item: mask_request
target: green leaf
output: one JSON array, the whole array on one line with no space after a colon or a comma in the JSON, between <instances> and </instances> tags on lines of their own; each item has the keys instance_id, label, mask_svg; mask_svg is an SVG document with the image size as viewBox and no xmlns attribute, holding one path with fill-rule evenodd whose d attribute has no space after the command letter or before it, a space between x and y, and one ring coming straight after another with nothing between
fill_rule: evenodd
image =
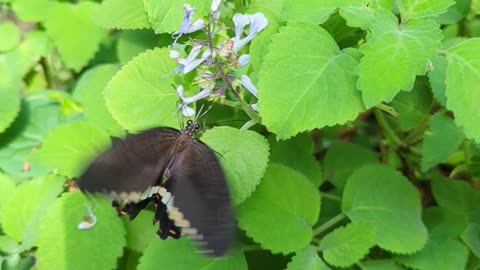
<instances>
[{"instance_id":1,"label":"green leaf","mask_svg":"<svg viewBox=\"0 0 480 270\"><path fill-rule=\"evenodd\" d=\"M421 220L421 206L419 194L415 188L410 184L406 178L392 168L384 165L367 165L355 171L348 180L343 195L342 208L345 214L354 222L359 222L374 223L376 231L376 243L382 248L389 251L397 253L412 253L421 249L425 244L427 240L427 231Z\"/></svg>"},{"instance_id":2,"label":"green leaf","mask_svg":"<svg viewBox=\"0 0 480 270\"><path fill-rule=\"evenodd\" d=\"M33 154L29 160L35 165L41 166L56 171L60 174L70 177L75 177L80 175L91 160L110 146L110 139L108 134L92 125L84 122L79 122L62 126L52 131L45 139L40 149Z\"/></svg>"},{"instance_id":3,"label":"green leaf","mask_svg":"<svg viewBox=\"0 0 480 270\"><path fill-rule=\"evenodd\" d=\"M45 23L45 27L48 34L51 37L59 51L62 58L67 66L78 72L87 65L94 56L99 47L101 41L105 35L105 31L95 24L92 20L93 14L96 8L98 8L98 4L90 1L84 1L74 5L67 3L58 3L52 4Z\"/></svg>"},{"instance_id":4,"label":"green leaf","mask_svg":"<svg viewBox=\"0 0 480 270\"><path fill-rule=\"evenodd\" d=\"M63 185L66 180L62 177L52 175L38 178L24 183L18 187L5 204L3 208L2 219L2 228L7 235L18 242L22 242L22 249L26 250L33 246L38 236L38 226L47 211L48 208L63 190Z\"/></svg>"},{"instance_id":5,"label":"green leaf","mask_svg":"<svg viewBox=\"0 0 480 270\"><path fill-rule=\"evenodd\" d=\"M95 197L93 212L97 219L96 225L92 228L87 230L78 230L77 226L88 214L86 206L90 204L82 193L74 192L72 193L66 193L53 204L40 224L37 243L38 249L36 254L39 269L61 270L62 269L112 269L116 268L117 258L122 255L125 244L125 230L116 210L111 205L111 200L101 197Z\"/></svg>"},{"instance_id":6,"label":"green leaf","mask_svg":"<svg viewBox=\"0 0 480 270\"><path fill-rule=\"evenodd\" d=\"M339 267L348 267L360 261L368 253L370 248L374 246L375 242L375 228L371 224L363 223L351 223L343 227L339 227L325 236L321 241L319 247L323 252L324 259L330 264Z\"/></svg>"},{"instance_id":7,"label":"green leaf","mask_svg":"<svg viewBox=\"0 0 480 270\"><path fill-rule=\"evenodd\" d=\"M375 11L381 8L391 10L393 5L393 1L389 0L385 1L379 0L372 0L374 1L366 0L359 1L354 1L348 5L342 6L339 10L339 14L346 20L346 24L351 27L358 27L365 30L373 23L375 15Z\"/></svg>"},{"instance_id":8,"label":"green leaf","mask_svg":"<svg viewBox=\"0 0 480 270\"><path fill-rule=\"evenodd\" d=\"M172 269L179 270L222 270L226 269L231 270L244 270L248 269L247 262L242 252L238 250L229 255L222 258L212 259L198 253L198 249L192 245L192 242L188 239L183 237L178 240L171 239L163 240L155 239L155 241L151 241L150 245L145 249L144 254L141 258L138 270L152 270L161 269L168 270Z\"/></svg>"},{"instance_id":9,"label":"green leaf","mask_svg":"<svg viewBox=\"0 0 480 270\"><path fill-rule=\"evenodd\" d=\"M216 127L205 132L201 137L202 141L212 148L215 152L219 153L219 159L224 169L231 192L232 201L234 205L238 205L251 195L264 175L267 166L269 153L269 146L267 141L264 137L253 131L243 131L225 126L223 127Z\"/></svg>"},{"instance_id":10,"label":"green leaf","mask_svg":"<svg viewBox=\"0 0 480 270\"><path fill-rule=\"evenodd\" d=\"M341 5L338 1L319 1L299 0L301 1L284 0L282 8L280 15L281 20L286 21L295 21L309 23L316 25L321 24L327 20L331 14L335 11L337 7ZM345 2L351 2L350 0Z\"/></svg>"},{"instance_id":11,"label":"green leaf","mask_svg":"<svg viewBox=\"0 0 480 270\"><path fill-rule=\"evenodd\" d=\"M5 253L15 255L13 254L17 254L21 252L21 249L18 243L13 239L5 235L0 235L0 249L1 253ZM1 256L0 258L0 266L1 264Z\"/></svg>"},{"instance_id":12,"label":"green leaf","mask_svg":"<svg viewBox=\"0 0 480 270\"><path fill-rule=\"evenodd\" d=\"M447 65L448 63L446 57L436 57L431 60L432 64L432 69L428 73L428 75L434 97L442 106L446 106L446 98L445 94L446 90L446 82L445 84L446 77Z\"/></svg>"},{"instance_id":13,"label":"green leaf","mask_svg":"<svg viewBox=\"0 0 480 270\"><path fill-rule=\"evenodd\" d=\"M417 75L424 75L426 71L428 60L436 55L436 50L440 48L441 32L438 24L429 19L420 19L411 21L400 27L394 14L389 11L383 10L376 11L374 23L370 26L370 32L367 36L367 42L359 48L364 55L356 70L359 77L357 84L358 88L362 91L363 100L367 108L372 107L383 101L388 102L401 90L410 91Z\"/></svg>"},{"instance_id":14,"label":"green leaf","mask_svg":"<svg viewBox=\"0 0 480 270\"><path fill-rule=\"evenodd\" d=\"M160 0L144 0L144 7L148 15L148 20L156 33L171 33L180 30L185 13L184 12L184 4L188 3L192 7L196 9L193 17L192 22L207 15L210 10L211 2L210 0L189 0L188 2L184 0L172 0L168 1Z\"/></svg>"},{"instance_id":15,"label":"green leaf","mask_svg":"<svg viewBox=\"0 0 480 270\"><path fill-rule=\"evenodd\" d=\"M19 45L21 36L20 30L18 29L16 25L10 22L4 22L0 24L0 40L3 40L0 44L0 52L5 52L10 51L14 49Z\"/></svg>"},{"instance_id":16,"label":"green leaf","mask_svg":"<svg viewBox=\"0 0 480 270\"><path fill-rule=\"evenodd\" d=\"M105 28L112 29L137 29L149 27L146 10L145 12L143 1L133 0L105 0L98 9L94 12L94 19L97 24Z\"/></svg>"},{"instance_id":17,"label":"green leaf","mask_svg":"<svg viewBox=\"0 0 480 270\"><path fill-rule=\"evenodd\" d=\"M370 150L359 145L341 142L334 142L328 149L324 161L324 171L326 179L342 191L348 178L353 172L355 170L367 164L375 164L379 162L378 154Z\"/></svg>"},{"instance_id":18,"label":"green leaf","mask_svg":"<svg viewBox=\"0 0 480 270\"><path fill-rule=\"evenodd\" d=\"M436 21L441 24L454 24L460 21L460 20L468 15L470 11L471 0L455 0L455 4L454 5L449 7L447 12L435 18Z\"/></svg>"},{"instance_id":19,"label":"green leaf","mask_svg":"<svg viewBox=\"0 0 480 270\"><path fill-rule=\"evenodd\" d=\"M476 223L470 223L462 234L461 237L462 241L466 244L473 254L478 258L480 258L480 224Z\"/></svg>"},{"instance_id":20,"label":"green leaf","mask_svg":"<svg viewBox=\"0 0 480 270\"><path fill-rule=\"evenodd\" d=\"M469 213L473 211L477 211L480 204L480 193L475 191L469 184L463 181L454 180L446 179L434 179L432 182L432 192L435 199L439 206L449 209L458 213Z\"/></svg>"},{"instance_id":21,"label":"green leaf","mask_svg":"<svg viewBox=\"0 0 480 270\"><path fill-rule=\"evenodd\" d=\"M322 171L319 162L315 159L314 154L313 142L310 133L303 133L285 141L276 141L272 135L269 140L271 148L270 160L279 164L282 164L292 168L303 174L314 184L318 186L323 182Z\"/></svg>"},{"instance_id":22,"label":"green leaf","mask_svg":"<svg viewBox=\"0 0 480 270\"><path fill-rule=\"evenodd\" d=\"M56 2L49 0L37 0L33 1L29 0L15 0L12 5L13 10L20 20L30 22L42 22L47 18L51 7Z\"/></svg>"},{"instance_id":23,"label":"green leaf","mask_svg":"<svg viewBox=\"0 0 480 270\"><path fill-rule=\"evenodd\" d=\"M398 2L398 7L403 21L408 21L414 19L436 16L445 13L449 7L455 4L455 1L451 0L439 0L435 1L415 0L402 0Z\"/></svg>"},{"instance_id":24,"label":"green leaf","mask_svg":"<svg viewBox=\"0 0 480 270\"><path fill-rule=\"evenodd\" d=\"M124 128L133 133L157 126L178 126L178 119L175 114L176 108L176 103L179 99L173 86L174 82L172 75L166 76L176 69L176 62L169 58L169 49L156 49L154 50L145 52L136 57L121 69L112 79L104 90L104 94L107 106L114 117Z\"/></svg>"},{"instance_id":25,"label":"green leaf","mask_svg":"<svg viewBox=\"0 0 480 270\"><path fill-rule=\"evenodd\" d=\"M371 260L363 262L362 265L364 266L363 270L402 270L406 269L397 264L394 260L388 259L383 259L381 260Z\"/></svg>"},{"instance_id":26,"label":"green leaf","mask_svg":"<svg viewBox=\"0 0 480 270\"><path fill-rule=\"evenodd\" d=\"M453 120L440 113L436 113L430 120L431 131L425 134L421 152L422 153L421 168L424 172L440 163L445 161L455 152L464 140L463 133L455 124Z\"/></svg>"},{"instance_id":27,"label":"green leaf","mask_svg":"<svg viewBox=\"0 0 480 270\"><path fill-rule=\"evenodd\" d=\"M459 240L446 238L442 239L434 238L429 240L426 246L418 253L408 256L399 257L397 260L403 264L414 269L425 270L436 270L440 269L445 270L452 270L465 269L468 257L468 249Z\"/></svg>"},{"instance_id":28,"label":"green leaf","mask_svg":"<svg viewBox=\"0 0 480 270\"><path fill-rule=\"evenodd\" d=\"M478 110L478 100L480 100L480 55L478 52L480 48L480 38L473 38L465 41L453 47L448 50L448 63L446 83L447 108L453 112L455 116L455 121L458 125L463 127L466 137L480 142L480 125L477 124L480 122L480 110Z\"/></svg>"},{"instance_id":29,"label":"green leaf","mask_svg":"<svg viewBox=\"0 0 480 270\"><path fill-rule=\"evenodd\" d=\"M126 238L127 248L139 252L143 252L147 245L153 240L158 242L158 238L156 234L158 227L151 224L154 217L154 213L152 211L142 210L134 220L130 221L128 217L124 217L125 226L127 233Z\"/></svg>"},{"instance_id":30,"label":"green leaf","mask_svg":"<svg viewBox=\"0 0 480 270\"><path fill-rule=\"evenodd\" d=\"M399 114L397 118L399 126L402 131L407 131L416 127L424 120L428 119L431 106L432 106L432 95L427 81L421 77L416 80L412 91L408 92L400 92L394 99L391 104L395 111Z\"/></svg>"},{"instance_id":31,"label":"green leaf","mask_svg":"<svg viewBox=\"0 0 480 270\"><path fill-rule=\"evenodd\" d=\"M247 235L252 238L264 248L270 250L274 253L287 253L299 250L307 246L311 240L313 235L311 226L314 225L318 218L320 209L320 197L315 187L305 176L290 168L271 162L268 167L263 179L254 194L238 207L238 221L239 227L246 231ZM278 237L282 235L288 235L288 237Z\"/></svg>"},{"instance_id":32,"label":"green leaf","mask_svg":"<svg viewBox=\"0 0 480 270\"><path fill-rule=\"evenodd\" d=\"M0 85L0 100L2 101L2 105L0 107L0 113L1 117L0 120L0 133L4 132L13 122L17 116L20 110L20 96L17 88L10 85Z\"/></svg>"},{"instance_id":33,"label":"green leaf","mask_svg":"<svg viewBox=\"0 0 480 270\"><path fill-rule=\"evenodd\" d=\"M51 50L50 42L44 31L33 31L25 35L23 42L14 50L0 55L0 84L15 82L21 80L26 74L37 62L39 57L48 55Z\"/></svg>"},{"instance_id":34,"label":"green leaf","mask_svg":"<svg viewBox=\"0 0 480 270\"><path fill-rule=\"evenodd\" d=\"M458 238L467 226L469 219L468 215L461 213L442 207L432 207L424 210L423 214L423 218L424 222L428 229L429 233L429 237L448 237L454 239Z\"/></svg>"},{"instance_id":35,"label":"green leaf","mask_svg":"<svg viewBox=\"0 0 480 270\"><path fill-rule=\"evenodd\" d=\"M2 222L2 212L3 206L7 203L9 199L12 195L16 187L15 183L11 178L6 175L2 173L0 173L0 225Z\"/></svg>"},{"instance_id":36,"label":"green leaf","mask_svg":"<svg viewBox=\"0 0 480 270\"><path fill-rule=\"evenodd\" d=\"M326 1L316 1L302 0L298 1L288 0L278 0L274 1L270 0L257 0L253 2L256 7L260 7L268 9L277 15L280 19L282 21L292 22L293 21L309 23L316 25L321 24L328 20L331 14L333 14L337 8L348 7L361 7L364 1L351 0L343 1L330 0Z\"/></svg>"},{"instance_id":37,"label":"green leaf","mask_svg":"<svg viewBox=\"0 0 480 270\"><path fill-rule=\"evenodd\" d=\"M357 66L357 61L349 55L341 52L332 37L322 27L298 23L292 23L280 29L280 33L273 36L273 41L269 48L270 52L266 57L260 73L259 84L259 106L262 123L280 139L286 139L306 130L345 123L353 119L364 109L358 92L355 87L356 77L353 73L353 69ZM300 44L298 40L304 40Z\"/></svg>"},{"instance_id":38,"label":"green leaf","mask_svg":"<svg viewBox=\"0 0 480 270\"><path fill-rule=\"evenodd\" d=\"M118 65L108 64L103 65L98 65L82 74L82 75L78 81L73 93L75 98L81 103L82 103L86 119L98 127L105 130L111 135L116 137L120 137L124 135L124 132L120 125L115 121L105 105L105 100L102 93L107 84L118 71L120 69Z\"/></svg>"},{"instance_id":39,"label":"green leaf","mask_svg":"<svg viewBox=\"0 0 480 270\"><path fill-rule=\"evenodd\" d=\"M0 135L0 166L3 171L13 176L28 177L43 175L46 171L45 169L31 165L30 171L23 171L27 158L41 142L44 137L63 120L60 110L60 104L50 101L46 96L48 92L43 92L38 94L30 96L25 102L21 104L21 110L19 115L13 125L4 133Z\"/></svg>"},{"instance_id":40,"label":"green leaf","mask_svg":"<svg viewBox=\"0 0 480 270\"><path fill-rule=\"evenodd\" d=\"M119 59L122 64L126 64L136 56L148 49L154 49L156 45L159 45L158 42L160 36L155 35L153 31L149 29L141 30L123 31L120 35L118 41L117 50L117 54Z\"/></svg>"},{"instance_id":41,"label":"green leaf","mask_svg":"<svg viewBox=\"0 0 480 270\"><path fill-rule=\"evenodd\" d=\"M306 247L298 252L292 257L292 261L288 263L286 270L327 270L328 268L322 260L318 255L318 248L310 245Z\"/></svg>"}]
</instances>

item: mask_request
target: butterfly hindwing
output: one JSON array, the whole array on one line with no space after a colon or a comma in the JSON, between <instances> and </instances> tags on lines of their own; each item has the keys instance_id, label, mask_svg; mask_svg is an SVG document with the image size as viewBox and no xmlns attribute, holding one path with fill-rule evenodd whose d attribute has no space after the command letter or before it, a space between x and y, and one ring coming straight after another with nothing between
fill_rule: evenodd
<instances>
[{"instance_id":1,"label":"butterfly hindwing","mask_svg":"<svg viewBox=\"0 0 480 270\"><path fill-rule=\"evenodd\" d=\"M203 249L215 256L220 256L224 254L230 246L232 241L234 224L229 191L223 171L218 160L212 150L199 141L192 139L191 144L175 158L175 163L171 169L171 176L168 181L171 181L173 198L173 206L169 210L169 217L174 221L175 225L182 228L182 232L188 235L193 239L197 240L203 245Z\"/></svg>"},{"instance_id":2,"label":"butterfly hindwing","mask_svg":"<svg viewBox=\"0 0 480 270\"><path fill-rule=\"evenodd\" d=\"M79 181L79 186L82 191L86 191L90 193L97 192L103 192L111 195L116 200L132 202L138 202L142 200L141 195L148 187L155 185L163 173L171 156L171 148L180 132L178 130L167 128L157 128L142 132L138 134L130 136L124 140L114 143L112 147L96 158L81 177Z\"/></svg>"}]
</instances>

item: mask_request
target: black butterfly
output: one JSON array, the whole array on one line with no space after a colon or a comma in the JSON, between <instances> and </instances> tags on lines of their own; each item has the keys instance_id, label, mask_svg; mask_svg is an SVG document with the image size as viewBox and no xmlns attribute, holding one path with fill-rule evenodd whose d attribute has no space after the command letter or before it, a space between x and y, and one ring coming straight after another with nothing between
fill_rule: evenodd
<instances>
[{"instance_id":1,"label":"black butterfly","mask_svg":"<svg viewBox=\"0 0 480 270\"><path fill-rule=\"evenodd\" d=\"M152 201L156 204L156 211L153 224L160 220L160 226L157 235L164 240L168 237L177 238L184 234L199 242L204 250L215 256L221 256L225 254L232 242L234 225L230 195L223 171L213 151L205 144L194 138L198 125L195 121L188 120L186 128L180 131L172 128L157 128L145 131L113 144L111 148L96 158L79 180L79 186L82 191L107 193L114 198L114 204L133 219Z\"/></svg>"}]
</instances>

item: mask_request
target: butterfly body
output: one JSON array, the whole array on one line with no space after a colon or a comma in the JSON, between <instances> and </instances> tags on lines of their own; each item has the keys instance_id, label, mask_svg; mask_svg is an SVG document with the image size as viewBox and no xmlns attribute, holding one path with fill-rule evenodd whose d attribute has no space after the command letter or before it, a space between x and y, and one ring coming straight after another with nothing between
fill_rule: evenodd
<instances>
[{"instance_id":1,"label":"butterfly body","mask_svg":"<svg viewBox=\"0 0 480 270\"><path fill-rule=\"evenodd\" d=\"M119 207L132 219L151 202L155 203L156 207L154 222L160 221L160 227L156 235L163 239L168 237L179 238L182 233L196 240L204 250L215 256L221 256L227 251L232 241L234 225L230 195L223 171L217 158L212 150L206 145L193 137L198 126L194 121L189 121L186 128L180 131L172 128L157 128L145 131L113 144L112 148L97 157L81 177L79 183L80 190L88 192L102 192L110 195Z\"/></svg>"}]
</instances>

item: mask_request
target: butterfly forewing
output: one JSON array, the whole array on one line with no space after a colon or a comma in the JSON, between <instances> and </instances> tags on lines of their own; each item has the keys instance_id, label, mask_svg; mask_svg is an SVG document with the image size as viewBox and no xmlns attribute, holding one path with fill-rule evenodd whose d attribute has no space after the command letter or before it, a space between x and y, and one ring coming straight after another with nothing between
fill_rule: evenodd
<instances>
[{"instance_id":1,"label":"butterfly forewing","mask_svg":"<svg viewBox=\"0 0 480 270\"><path fill-rule=\"evenodd\" d=\"M224 174L218 160L212 150L207 146L193 137L198 125L191 120L184 131L167 128L152 129L129 137L125 140L116 143L93 162L80 179L79 186L82 190L90 193L101 192L109 194L117 201L116 205L121 213L126 213L132 219L152 201L156 204L156 210L154 222L160 221L160 226L157 233L162 240L168 237L179 238L181 232L200 242L204 250L215 256L220 256L226 253L232 242L234 225L229 191Z\"/></svg>"},{"instance_id":2,"label":"butterfly forewing","mask_svg":"<svg viewBox=\"0 0 480 270\"><path fill-rule=\"evenodd\" d=\"M199 241L205 250L215 256L221 256L226 252L232 241L234 224L229 191L224 174L218 160L213 152L204 144L192 138L188 142L188 146L174 159L176 160L171 169L171 176L168 181L171 181L173 196L174 194L173 210L169 211L169 215L176 225L182 228L182 232Z\"/></svg>"},{"instance_id":3,"label":"butterfly forewing","mask_svg":"<svg viewBox=\"0 0 480 270\"><path fill-rule=\"evenodd\" d=\"M170 159L172 146L180 133L178 130L167 128L156 128L134 135L130 136L125 140L114 143L112 147L97 158L92 163L81 177L79 182L79 186L81 190L89 192L103 192L111 195L117 200L122 200L130 202L137 202L141 200L141 195L148 187L156 184L161 177Z\"/></svg>"}]
</instances>

